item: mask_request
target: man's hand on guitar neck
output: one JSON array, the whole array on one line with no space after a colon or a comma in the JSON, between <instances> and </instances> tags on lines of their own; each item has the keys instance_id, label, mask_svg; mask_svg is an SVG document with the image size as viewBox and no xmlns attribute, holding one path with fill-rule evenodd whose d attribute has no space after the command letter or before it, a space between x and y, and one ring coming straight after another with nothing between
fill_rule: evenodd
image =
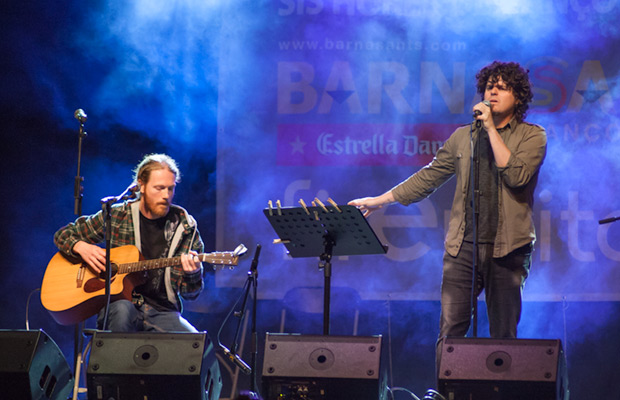
<instances>
[{"instance_id":1,"label":"man's hand on guitar neck","mask_svg":"<svg viewBox=\"0 0 620 400\"><path fill-rule=\"evenodd\" d=\"M197 257L198 253L194 251L190 251L189 254L181 254L181 262L183 270L185 274L193 274L198 272L201 268L201 264L199 258Z\"/></svg>"},{"instance_id":2,"label":"man's hand on guitar neck","mask_svg":"<svg viewBox=\"0 0 620 400\"><path fill-rule=\"evenodd\" d=\"M95 272L100 273L105 271L106 257L106 253L105 249L95 245L89 244L83 241L78 241L73 247L73 252L79 255Z\"/></svg>"}]
</instances>

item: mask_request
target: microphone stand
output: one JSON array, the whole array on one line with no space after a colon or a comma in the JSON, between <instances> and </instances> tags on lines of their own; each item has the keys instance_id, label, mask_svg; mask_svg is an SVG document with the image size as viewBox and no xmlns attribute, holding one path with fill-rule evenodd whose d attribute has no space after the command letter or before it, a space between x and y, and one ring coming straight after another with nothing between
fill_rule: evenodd
<instances>
[{"instance_id":1,"label":"microphone stand","mask_svg":"<svg viewBox=\"0 0 620 400\"><path fill-rule=\"evenodd\" d=\"M129 200L135 196L135 191L140 187L136 184L130 184L120 196L110 196L102 198L100 201L102 205L102 210L104 214L105 236L106 262L104 274L105 284L105 302L103 323L101 329L106 331L107 325L107 321L111 296L111 279L112 275L111 264L111 205L119 201Z\"/></svg>"},{"instance_id":2,"label":"microphone stand","mask_svg":"<svg viewBox=\"0 0 620 400\"><path fill-rule=\"evenodd\" d=\"M259 256L260 255L261 245L257 244L255 253L244 287L243 300L240 311L235 311L234 316L238 318L238 321L232 345L230 350L220 343L220 347L228 358L234 364L245 374L250 375L251 382L250 385L250 393L257 393L256 381L257 359L257 337L256 322L257 300L257 285L258 273L257 269ZM238 341L241 325L245 315L245 311L247 307L247 301L250 291L252 288L253 296L251 334L252 338L251 349L251 366L247 365L239 356L237 352L239 344Z\"/></svg>"},{"instance_id":3,"label":"microphone stand","mask_svg":"<svg viewBox=\"0 0 620 400\"><path fill-rule=\"evenodd\" d=\"M258 273L257 269L258 263L258 259L262 245L257 244L255 256L250 269L249 275L251 275L253 295L252 304L252 315L251 332L252 338L251 345L251 376L250 391L253 393L258 393L256 385L257 357L258 351L257 349L258 343L258 338L256 322L257 306L257 295Z\"/></svg>"},{"instance_id":4,"label":"microphone stand","mask_svg":"<svg viewBox=\"0 0 620 400\"><path fill-rule=\"evenodd\" d=\"M74 214L79 218L82 214L83 184L84 178L80 175L81 171L82 146L83 140L87 135L84 129L84 124L88 118L81 108L74 112L74 116L79 122L78 156L77 157L77 172L74 181ZM83 339L81 332L84 326L84 322L74 324L74 366L75 380L74 397L77 397L77 386L79 386L79 378L81 363L81 353L83 345Z\"/></svg>"},{"instance_id":5,"label":"microphone stand","mask_svg":"<svg viewBox=\"0 0 620 400\"><path fill-rule=\"evenodd\" d=\"M477 337L478 321L478 305L476 293L477 269L478 233L477 235L478 215L478 198L479 191L476 187L476 176L475 172L477 169L473 161L478 161L480 154L475 160L474 153L474 140L473 136L474 126L475 125L478 131L482 122L477 120L471 123L470 128L470 182L472 201L472 230L473 240L472 263L472 283L471 290L472 328L472 337ZM480 139L480 132L478 132L476 147L479 147Z\"/></svg>"},{"instance_id":6,"label":"microphone stand","mask_svg":"<svg viewBox=\"0 0 620 400\"><path fill-rule=\"evenodd\" d=\"M110 248L111 240L111 205L120 200L126 200L130 198L135 194L135 189L139 187L136 185L130 185L120 196L116 197L112 196L101 199L103 206L103 211L105 214L105 220L106 262L106 270L104 271L105 283L105 294L106 300L102 330L105 330L107 326L107 320L111 294L110 288L111 276ZM76 325L76 354L75 381L72 400L77 400L79 391L79 380L80 368L82 361L81 349L83 345L83 338L78 329L78 325ZM79 349L77 343L79 340Z\"/></svg>"},{"instance_id":7,"label":"microphone stand","mask_svg":"<svg viewBox=\"0 0 620 400\"><path fill-rule=\"evenodd\" d=\"M111 259L110 261L111 253L111 205L117 201L114 199L107 200L102 198L101 202L104 215L105 238L106 261L104 274L105 284L105 302L103 324L102 322L101 330L106 330L107 326L107 321L111 296Z\"/></svg>"},{"instance_id":8,"label":"microphone stand","mask_svg":"<svg viewBox=\"0 0 620 400\"><path fill-rule=\"evenodd\" d=\"M482 113L477 110L474 113L474 120L470 125L470 181L472 201L472 230L473 240L472 263L472 278L471 297L472 321L472 336L477 338L478 322L478 304L476 295L478 243L478 224L479 202L480 188L475 186L480 184L476 180L479 176L480 142L480 131L483 123L476 117ZM476 144L476 149L478 154L474 160L474 141L473 136L474 124L478 133ZM490 108L492 103L484 99L483 103ZM473 164L475 159L477 165Z\"/></svg>"},{"instance_id":9,"label":"microphone stand","mask_svg":"<svg viewBox=\"0 0 620 400\"><path fill-rule=\"evenodd\" d=\"M478 109L473 113L474 120L470 125L470 181L472 201L472 230L473 240L472 263L472 282L471 293L472 325L472 336L477 338L478 322L478 303L476 294L478 251L478 223L480 192L479 183L480 137L481 135L482 121L476 117L482 114ZM476 149L474 149L474 141L473 137L474 125L478 133L476 144ZM491 108L491 103L487 100L483 100L484 105ZM477 150L477 157L474 159L474 150Z\"/></svg>"},{"instance_id":10,"label":"microphone stand","mask_svg":"<svg viewBox=\"0 0 620 400\"><path fill-rule=\"evenodd\" d=\"M77 168L77 172L76 176L74 180L74 214L78 216L82 216L82 208L83 188L82 183L85 179L80 175L81 165L82 145L83 139L88 135L84 130L84 120L80 118L79 134L78 149Z\"/></svg>"}]
</instances>

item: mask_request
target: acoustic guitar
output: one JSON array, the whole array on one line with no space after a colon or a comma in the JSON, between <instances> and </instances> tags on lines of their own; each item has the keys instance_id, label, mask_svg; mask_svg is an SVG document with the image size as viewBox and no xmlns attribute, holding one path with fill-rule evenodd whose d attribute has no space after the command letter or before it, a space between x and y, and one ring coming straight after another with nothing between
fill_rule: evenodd
<instances>
[{"instance_id":1,"label":"acoustic guitar","mask_svg":"<svg viewBox=\"0 0 620 400\"><path fill-rule=\"evenodd\" d=\"M62 325L68 325L80 322L96 314L105 304L105 276L96 272L79 258L70 258L59 252L50 260L43 278L41 289L41 300L43 305L50 313L56 322ZM156 269L181 265L181 257L144 260L137 247L131 245L127 245L111 249L110 261L112 273L110 287L111 301L122 299L131 300L133 288L143 283L146 271ZM240 256L248 250L241 244L234 252L217 252L198 254L200 261L212 264L214 268L223 267L231 268L237 265Z\"/></svg>"}]
</instances>

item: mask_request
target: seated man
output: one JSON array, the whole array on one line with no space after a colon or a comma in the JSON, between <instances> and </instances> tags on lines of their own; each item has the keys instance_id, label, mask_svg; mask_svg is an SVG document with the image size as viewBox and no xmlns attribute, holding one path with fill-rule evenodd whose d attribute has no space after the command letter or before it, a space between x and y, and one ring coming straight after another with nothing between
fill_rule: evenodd
<instances>
[{"instance_id":1,"label":"seated man","mask_svg":"<svg viewBox=\"0 0 620 400\"><path fill-rule=\"evenodd\" d=\"M120 332L147 331L169 332L174 331L197 332L195 328L181 316L182 308L181 298L191 300L197 298L204 286L202 275L203 267L196 256L204 247L194 219L186 210L172 203L176 185L180 180L180 173L175 161L165 154L153 154L145 157L135 169L135 182L139 198L111 206L111 247L135 245L146 259L153 259L181 256L180 266L154 269L147 272L144 283L134 288L133 300L119 300L111 302L105 328L103 309L99 314L97 328ZM104 222L104 213L100 211L93 215L80 217L55 233L54 240L59 250L67 255L80 257L97 273L104 271L106 263L106 251L95 244L105 241Z\"/></svg>"}]
</instances>

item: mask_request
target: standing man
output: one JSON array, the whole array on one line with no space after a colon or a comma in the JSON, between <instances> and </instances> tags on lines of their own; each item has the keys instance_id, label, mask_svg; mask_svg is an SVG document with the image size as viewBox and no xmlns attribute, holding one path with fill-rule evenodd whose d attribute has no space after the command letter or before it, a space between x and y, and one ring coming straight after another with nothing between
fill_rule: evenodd
<instances>
[{"instance_id":1,"label":"standing man","mask_svg":"<svg viewBox=\"0 0 620 400\"><path fill-rule=\"evenodd\" d=\"M197 298L203 288L202 265L196 256L204 247L194 219L186 210L172 203L176 186L180 179L180 173L175 160L164 154L152 154L145 157L135 169L134 181L139 199L114 205L111 209L111 247L126 245L135 245L146 259L154 259L181 256L181 266L161 268L148 271L144 283L134 289L133 300L118 300L110 303L107 329L118 332L147 331L177 331L198 332L195 328L181 316L182 306L181 297L190 300ZM105 242L104 213L100 211L93 215L80 217L55 233L54 240L59 250L69 256L80 257L97 273L104 271L106 263L106 251L95 244ZM103 328L103 310L99 313L98 328Z\"/></svg>"},{"instance_id":2,"label":"standing man","mask_svg":"<svg viewBox=\"0 0 620 400\"><path fill-rule=\"evenodd\" d=\"M433 161L387 192L379 196L353 200L348 204L356 206L367 216L376 209L395 202L406 205L423 200L454 175L457 181L445 243L441 297L440 338L447 336L465 336L469 328L472 311L472 265L474 246L474 221L476 221L478 250L474 294L476 298L484 289L491 336L495 338L516 338L521 312L522 290L530 269L532 249L536 238L532 216L533 198L540 168L546 155L546 134L543 128L523 121L533 96L527 72L517 63L496 61L480 70L476 76L478 92L484 101L474 105L474 112L482 127L474 131L474 169L476 198L472 199L470 176L471 157L470 126L459 127L438 151ZM475 200L476 216L471 210Z\"/></svg>"}]
</instances>

